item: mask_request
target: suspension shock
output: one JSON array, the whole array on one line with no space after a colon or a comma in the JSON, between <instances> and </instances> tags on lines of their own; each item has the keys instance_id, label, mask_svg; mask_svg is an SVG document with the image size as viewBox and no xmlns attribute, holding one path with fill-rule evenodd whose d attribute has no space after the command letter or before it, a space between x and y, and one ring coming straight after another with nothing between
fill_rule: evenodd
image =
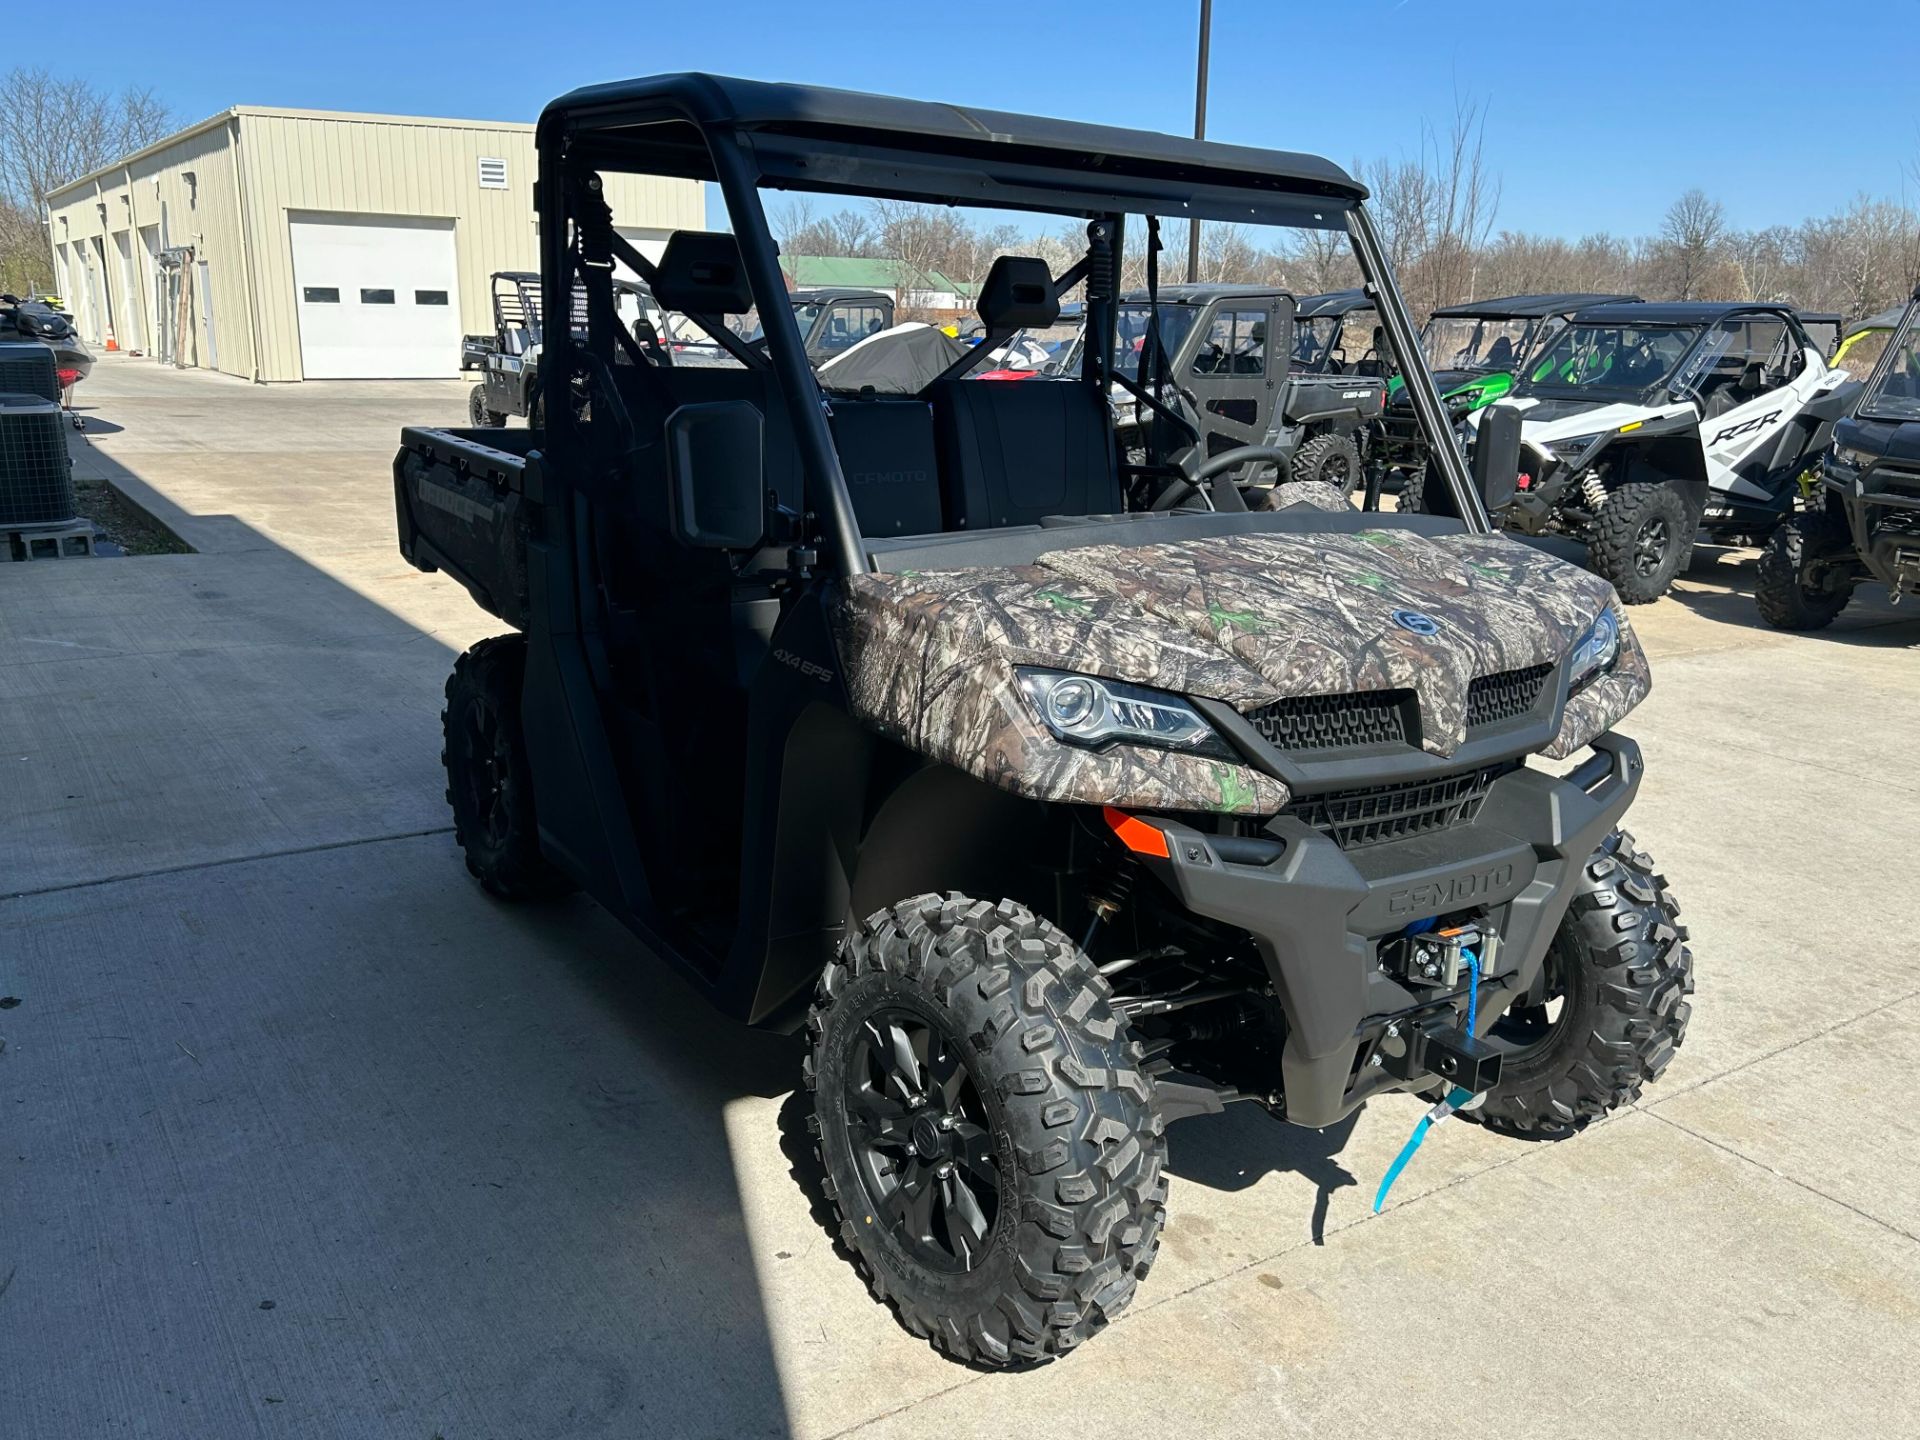
<instances>
[{"instance_id":1,"label":"suspension shock","mask_svg":"<svg viewBox=\"0 0 1920 1440\"><path fill-rule=\"evenodd\" d=\"M1083 953L1091 954L1094 943L1106 925L1123 912L1130 902L1137 877L1136 864L1130 857L1125 857L1104 872L1093 876L1086 893L1086 902L1091 916L1080 946Z\"/></svg>"},{"instance_id":2,"label":"suspension shock","mask_svg":"<svg viewBox=\"0 0 1920 1440\"><path fill-rule=\"evenodd\" d=\"M1590 469L1581 476L1580 481L1582 495L1588 509L1596 515L1606 503L1608 493L1603 476L1598 469Z\"/></svg>"}]
</instances>

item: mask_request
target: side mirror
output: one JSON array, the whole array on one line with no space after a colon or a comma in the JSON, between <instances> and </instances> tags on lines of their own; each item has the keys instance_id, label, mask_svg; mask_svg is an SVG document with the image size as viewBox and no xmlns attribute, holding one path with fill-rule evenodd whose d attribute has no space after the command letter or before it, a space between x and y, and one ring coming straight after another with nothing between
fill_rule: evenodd
<instances>
[{"instance_id":1,"label":"side mirror","mask_svg":"<svg viewBox=\"0 0 1920 1440\"><path fill-rule=\"evenodd\" d=\"M1472 454L1472 477L1476 489L1489 512L1496 512L1512 502L1517 492L1517 479L1520 461L1522 417L1519 409L1505 405L1492 405L1481 412Z\"/></svg>"},{"instance_id":2,"label":"side mirror","mask_svg":"<svg viewBox=\"0 0 1920 1440\"><path fill-rule=\"evenodd\" d=\"M675 539L689 547L738 550L752 549L764 539L766 525L762 415L755 406L738 400L684 405L672 412L666 423L670 520Z\"/></svg>"}]
</instances>

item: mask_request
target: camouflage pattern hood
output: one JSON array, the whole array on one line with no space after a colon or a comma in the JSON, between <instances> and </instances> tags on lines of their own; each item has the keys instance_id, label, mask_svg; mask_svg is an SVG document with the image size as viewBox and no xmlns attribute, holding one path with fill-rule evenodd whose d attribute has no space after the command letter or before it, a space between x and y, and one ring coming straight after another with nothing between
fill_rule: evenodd
<instances>
[{"instance_id":1,"label":"camouflage pattern hood","mask_svg":"<svg viewBox=\"0 0 1920 1440\"><path fill-rule=\"evenodd\" d=\"M1276 780L1247 768L1123 745L1095 754L1060 745L1040 728L1011 684L1013 666L1034 665L1089 673L1218 700L1244 711L1290 696L1408 688L1418 696L1425 749L1445 757L1464 743L1467 689L1475 677L1563 659L1614 596L1605 580L1506 537L1372 529L1346 534L1265 534L1137 546L1098 545L1049 551L1029 566L859 576L848 583L839 628L842 659L856 712L880 729L1005 787L1041 798L1144 805L1136 792L1171 788L1160 805L1266 814L1286 798ZM1644 652L1625 624L1615 672L1577 696L1549 753L1567 754L1627 712L1650 688Z\"/></svg>"}]
</instances>

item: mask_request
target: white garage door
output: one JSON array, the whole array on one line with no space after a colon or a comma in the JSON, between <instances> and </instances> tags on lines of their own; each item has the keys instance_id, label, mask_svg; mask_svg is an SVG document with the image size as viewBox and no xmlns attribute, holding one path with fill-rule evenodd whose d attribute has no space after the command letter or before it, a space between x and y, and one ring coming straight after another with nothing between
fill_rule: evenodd
<instances>
[{"instance_id":1,"label":"white garage door","mask_svg":"<svg viewBox=\"0 0 1920 1440\"><path fill-rule=\"evenodd\" d=\"M311 216L289 220L304 375L308 378L429 378L457 375L461 343L453 221L398 217Z\"/></svg>"}]
</instances>

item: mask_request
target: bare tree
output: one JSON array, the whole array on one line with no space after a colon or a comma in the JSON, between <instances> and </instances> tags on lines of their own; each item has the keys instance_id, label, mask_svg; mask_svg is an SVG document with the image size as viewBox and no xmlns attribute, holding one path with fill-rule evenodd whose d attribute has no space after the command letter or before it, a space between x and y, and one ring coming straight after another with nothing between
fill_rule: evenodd
<instances>
[{"instance_id":1,"label":"bare tree","mask_svg":"<svg viewBox=\"0 0 1920 1440\"><path fill-rule=\"evenodd\" d=\"M821 253L794 249L794 238L811 232L817 224L813 197L804 193L792 193L765 207L768 224L783 253Z\"/></svg>"},{"instance_id":2,"label":"bare tree","mask_svg":"<svg viewBox=\"0 0 1920 1440\"><path fill-rule=\"evenodd\" d=\"M1656 245L1657 262L1662 269L1671 298L1686 300L1701 298L1706 292L1704 283L1723 257L1721 253L1727 232L1724 206L1697 187L1687 191L1671 205L1664 216Z\"/></svg>"},{"instance_id":3,"label":"bare tree","mask_svg":"<svg viewBox=\"0 0 1920 1440\"><path fill-rule=\"evenodd\" d=\"M16 68L0 80L0 276L10 289L22 289L48 279L51 259L42 225L47 195L57 187L165 136L174 126L173 114L146 89L102 92L83 79L60 79L43 69Z\"/></svg>"}]
</instances>

